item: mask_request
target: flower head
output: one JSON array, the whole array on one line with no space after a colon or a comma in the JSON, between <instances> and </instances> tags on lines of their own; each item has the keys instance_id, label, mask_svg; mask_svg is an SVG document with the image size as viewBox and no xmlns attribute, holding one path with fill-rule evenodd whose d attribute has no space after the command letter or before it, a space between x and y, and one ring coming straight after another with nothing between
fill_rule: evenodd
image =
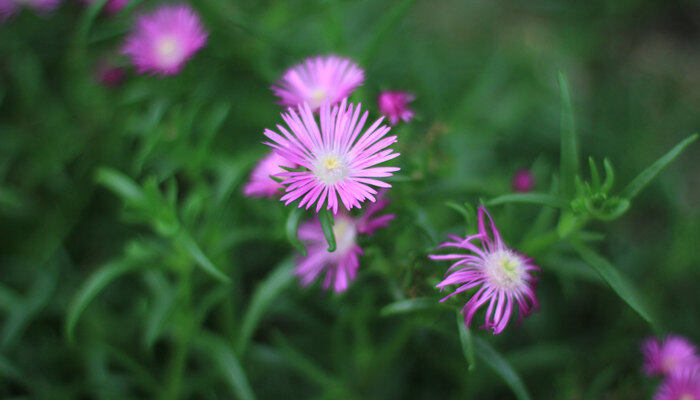
<instances>
[{"instance_id":1,"label":"flower head","mask_svg":"<svg viewBox=\"0 0 700 400\"><path fill-rule=\"evenodd\" d=\"M535 182L533 174L528 170L520 170L513 176L512 185L513 191L518 192L527 192L531 191L534 187Z\"/></svg>"},{"instance_id":2,"label":"flower head","mask_svg":"<svg viewBox=\"0 0 700 400\"><path fill-rule=\"evenodd\" d=\"M358 235L371 235L376 229L387 226L395 215L391 214L374 217L376 213L382 210L389 202L384 199L380 199L367 209L366 213L359 218L354 218L342 212L336 215L333 230L336 240L336 250L328 253L326 240L320 224L317 218L312 221L301 224L298 231L298 237L307 243L308 256L299 258L295 272L303 286L307 286L314 282L319 276L323 275L323 287L326 291L331 288L337 293L343 292L356 277L359 266L359 257L363 252L356 239Z\"/></svg>"},{"instance_id":3,"label":"flower head","mask_svg":"<svg viewBox=\"0 0 700 400\"><path fill-rule=\"evenodd\" d=\"M408 103L414 100L416 98L411 94L398 91L393 92L391 91L386 91L379 94L378 101L380 112L387 117L392 125L396 124L401 120L408 123L414 115L413 111L408 108Z\"/></svg>"},{"instance_id":4,"label":"flower head","mask_svg":"<svg viewBox=\"0 0 700 400\"><path fill-rule=\"evenodd\" d=\"M451 236L452 241L445 242L439 248L449 247L467 250L470 254L429 255L432 260L456 260L446 273L444 280L437 285L441 290L450 285L459 285L455 291L441 300L441 302L455 295L473 288L480 287L461 310L465 318L465 324L469 326L474 315L481 306L488 302L484 328L493 330L493 334L499 334L504 330L511 316L513 307L517 305L519 309L519 321L538 307L535 291L535 279L530 272L540 270L529 259L507 247L503 241L493 221L482 205L478 211L478 234L463 238ZM481 243L480 247L473 243L476 239ZM484 216L488 216L488 226L485 222Z\"/></svg>"},{"instance_id":5,"label":"flower head","mask_svg":"<svg viewBox=\"0 0 700 400\"><path fill-rule=\"evenodd\" d=\"M95 69L95 80L101 84L107 87L116 87L120 85L123 81L125 77L126 72L124 68L116 66L105 60L101 60L97 65Z\"/></svg>"},{"instance_id":6,"label":"flower head","mask_svg":"<svg viewBox=\"0 0 700 400\"><path fill-rule=\"evenodd\" d=\"M306 102L316 112L324 102L332 106L350 95L364 80L364 72L356 63L349 59L336 56L317 56L306 60L292 67L284 73L282 77L271 89L280 99L279 103L284 106L298 106Z\"/></svg>"},{"instance_id":7,"label":"flower head","mask_svg":"<svg viewBox=\"0 0 700 400\"><path fill-rule=\"evenodd\" d=\"M104 7L104 11L111 14L115 14L121 11L129 2L129 0L108 0ZM84 3L89 4L95 3L98 0L82 0Z\"/></svg>"},{"instance_id":8,"label":"flower head","mask_svg":"<svg viewBox=\"0 0 700 400\"><path fill-rule=\"evenodd\" d=\"M264 133L271 141L264 143L274 148L277 154L307 170L303 171L278 173L286 192L280 199L288 204L301 198L299 206L309 208L315 203L317 212L326 204L326 209L332 209L334 214L338 213L339 204L338 197L348 211L354 207L361 208L360 203L367 199L374 201L376 192L370 185L388 189L391 185L375 178L392 176L400 168L392 167L376 167L376 165L392 159L400 155L387 148L397 140L396 136L385 137L390 128L381 124L383 117L376 121L360 135L368 116L366 111L360 119L361 106L349 104L344 99L341 104L331 107L326 103L320 108L320 130L308 103L298 107L298 113L290 108L282 117L290 131L277 124L280 134L268 129Z\"/></svg>"},{"instance_id":9,"label":"flower head","mask_svg":"<svg viewBox=\"0 0 700 400\"><path fill-rule=\"evenodd\" d=\"M252 197L274 197L281 194L282 185L281 185L271 177L285 171L282 167L292 168L296 168L296 164L289 161L273 151L261 159L251 173L248 182L244 187L243 191L245 196Z\"/></svg>"},{"instance_id":10,"label":"flower head","mask_svg":"<svg viewBox=\"0 0 700 400\"><path fill-rule=\"evenodd\" d=\"M689 367L674 373L663 382L654 396L652 400L700 400L700 364L693 367Z\"/></svg>"},{"instance_id":11,"label":"flower head","mask_svg":"<svg viewBox=\"0 0 700 400\"><path fill-rule=\"evenodd\" d=\"M152 13L140 16L134 28L127 38L122 53L131 58L139 73L151 72L166 75L177 74L182 68L185 62L205 45L207 36L199 17L190 6L182 4L180 5L168 5L162 6Z\"/></svg>"},{"instance_id":12,"label":"flower head","mask_svg":"<svg viewBox=\"0 0 700 400\"><path fill-rule=\"evenodd\" d=\"M647 375L664 375L668 376L678 371L700 365L700 359L697 355L695 346L689 341L681 336L669 335L661 342L655 338L650 338L644 341L641 347L643 353L645 357L645 361L643 368Z\"/></svg>"}]
</instances>

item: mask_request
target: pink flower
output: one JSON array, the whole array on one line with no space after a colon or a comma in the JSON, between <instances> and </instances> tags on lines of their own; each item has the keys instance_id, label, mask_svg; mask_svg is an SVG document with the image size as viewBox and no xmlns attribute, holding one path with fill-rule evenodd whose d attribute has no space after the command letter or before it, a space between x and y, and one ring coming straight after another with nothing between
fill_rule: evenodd
<instances>
[{"instance_id":1,"label":"pink flower","mask_svg":"<svg viewBox=\"0 0 700 400\"><path fill-rule=\"evenodd\" d=\"M104 11L111 14L115 14L119 12L127 6L130 0L108 0L104 7ZM98 0L81 0L87 4L92 4Z\"/></svg>"},{"instance_id":2,"label":"pink flower","mask_svg":"<svg viewBox=\"0 0 700 400\"><path fill-rule=\"evenodd\" d=\"M393 92L391 91L384 91L378 97L378 101L380 112L387 117L392 125L397 124L401 120L408 123L414 115L413 111L408 108L408 103L414 100L416 98L411 94L398 91Z\"/></svg>"},{"instance_id":3,"label":"pink flower","mask_svg":"<svg viewBox=\"0 0 700 400\"><path fill-rule=\"evenodd\" d=\"M674 373L663 382L654 396L653 400L700 400L700 364L691 368L687 368Z\"/></svg>"},{"instance_id":4,"label":"pink flower","mask_svg":"<svg viewBox=\"0 0 700 400\"><path fill-rule=\"evenodd\" d=\"M697 355L695 346L689 341L682 337L674 335L669 335L661 342L655 338L650 338L644 341L641 347L643 353L645 357L645 361L643 368L647 375L662 375L669 376L674 373L700 364L700 360Z\"/></svg>"},{"instance_id":5,"label":"pink flower","mask_svg":"<svg viewBox=\"0 0 700 400\"><path fill-rule=\"evenodd\" d=\"M459 285L455 291L441 300L441 302L455 295L476 287L480 287L462 309L466 327L470 326L474 313L488 301L484 329L492 329L494 335L502 332L510 319L513 307L517 305L519 309L519 321L538 307L535 291L535 278L531 275L531 271L539 271L539 268L532 264L532 260L508 248L503 241L492 219L484 207L480 206L478 212L478 233L464 238L449 236L454 241L442 243L439 248L452 247L469 251L472 254L429 255L432 260L457 260L446 272L444 280L437 285L441 290L450 285ZM480 240L481 248L474 244L473 240ZM489 219L488 229L484 219L485 214Z\"/></svg>"},{"instance_id":6,"label":"pink flower","mask_svg":"<svg viewBox=\"0 0 700 400\"><path fill-rule=\"evenodd\" d=\"M359 257L363 252L356 240L358 235L372 235L376 229L387 226L394 217L393 213L373 218L375 214L387 206L389 200L381 199L367 209L366 213L361 218L354 218L342 212L336 215L333 230L336 240L337 249L333 252L327 252L327 243L318 218L301 224L298 231L298 238L307 243L308 256L299 258L295 272L303 286L307 286L314 282L319 276L325 273L323 280L323 287L326 291L332 287L336 293L344 292L356 277L359 266Z\"/></svg>"},{"instance_id":7,"label":"pink flower","mask_svg":"<svg viewBox=\"0 0 700 400\"><path fill-rule=\"evenodd\" d=\"M114 65L107 61L103 60L97 64L95 71L95 80L103 85L107 87L116 87L120 85L123 81L126 73L125 69Z\"/></svg>"},{"instance_id":8,"label":"pink flower","mask_svg":"<svg viewBox=\"0 0 700 400\"><path fill-rule=\"evenodd\" d=\"M14 15L19 11L20 7L14 0L0 0L0 23L5 21Z\"/></svg>"},{"instance_id":9,"label":"pink flower","mask_svg":"<svg viewBox=\"0 0 700 400\"><path fill-rule=\"evenodd\" d=\"M152 13L139 17L134 28L127 38L122 53L131 58L139 73L151 72L157 74L170 75L179 73L185 62L206 44L207 34L204 30L199 17L188 4L162 6Z\"/></svg>"},{"instance_id":10,"label":"pink flower","mask_svg":"<svg viewBox=\"0 0 700 400\"><path fill-rule=\"evenodd\" d=\"M381 124L383 117L373 123L364 133L360 135L368 116L367 111L360 117L361 106L348 105L344 99L341 104L332 108L326 103L320 108L320 130L308 103L298 107L298 114L291 108L282 117L292 133L280 125L276 125L281 135L267 128L264 133L271 141L264 143L274 148L277 153L289 161L303 167L307 171L279 173L286 192L280 199L288 204L301 198L299 206L309 208L315 203L317 212L325 205L337 215L339 205L338 196L347 211L354 207L361 208L360 203L367 199L374 201L377 191L369 185L388 189L391 185L375 178L392 176L400 168L375 166L400 155L387 148L398 140L395 136L384 137L391 129Z\"/></svg>"},{"instance_id":11,"label":"pink flower","mask_svg":"<svg viewBox=\"0 0 700 400\"><path fill-rule=\"evenodd\" d=\"M514 176L512 182L512 187L513 191L518 192L527 192L531 191L534 187L535 182L534 177L529 170L519 170Z\"/></svg>"},{"instance_id":12,"label":"pink flower","mask_svg":"<svg viewBox=\"0 0 700 400\"><path fill-rule=\"evenodd\" d=\"M299 106L306 101L314 112L318 110L323 103L327 103L332 106L350 95L364 80L364 72L356 63L349 59L336 56L318 56L313 58L309 58L287 70L279 81L270 88L280 99L279 104L285 106Z\"/></svg>"},{"instance_id":13,"label":"pink flower","mask_svg":"<svg viewBox=\"0 0 700 400\"><path fill-rule=\"evenodd\" d=\"M282 167L293 168L297 168L296 164L291 162L272 151L261 159L251 173L248 181L243 190L245 196L252 197L274 197L282 194L283 186L270 177L285 171Z\"/></svg>"},{"instance_id":14,"label":"pink flower","mask_svg":"<svg viewBox=\"0 0 700 400\"><path fill-rule=\"evenodd\" d=\"M17 13L22 6L30 8L39 13L45 13L53 10L60 5L61 0L0 0L0 22L3 22Z\"/></svg>"}]
</instances>

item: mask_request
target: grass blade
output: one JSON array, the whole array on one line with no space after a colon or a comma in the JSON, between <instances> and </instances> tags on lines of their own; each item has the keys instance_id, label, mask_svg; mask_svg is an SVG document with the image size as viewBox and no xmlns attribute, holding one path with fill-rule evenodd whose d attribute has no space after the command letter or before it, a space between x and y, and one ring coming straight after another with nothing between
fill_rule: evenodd
<instances>
[{"instance_id":1,"label":"grass blade","mask_svg":"<svg viewBox=\"0 0 700 400\"><path fill-rule=\"evenodd\" d=\"M486 205L496 205L510 203L525 203L543 205L555 208L566 208L567 206L566 202L562 201L557 197L552 195L541 193L512 193L496 197L488 201Z\"/></svg>"},{"instance_id":2,"label":"grass blade","mask_svg":"<svg viewBox=\"0 0 700 400\"><path fill-rule=\"evenodd\" d=\"M181 231L177 237L177 242L183 247L196 263L199 266L207 273L223 283L230 283L230 278L218 269L203 252L191 236L186 231Z\"/></svg>"},{"instance_id":3,"label":"grass blade","mask_svg":"<svg viewBox=\"0 0 700 400\"><path fill-rule=\"evenodd\" d=\"M476 353L484 362L488 366L505 381L505 382L511 389L518 400L530 400L530 397L524 384L518 374L502 356L492 347L486 341L474 336L474 348Z\"/></svg>"},{"instance_id":4,"label":"grass blade","mask_svg":"<svg viewBox=\"0 0 700 400\"><path fill-rule=\"evenodd\" d=\"M574 122L572 104L569 87L565 74L560 71L558 75L558 79L562 104L561 117L561 139L560 162L560 189L565 199L570 199L574 197L575 193L575 177L578 171L578 158L577 141Z\"/></svg>"},{"instance_id":5,"label":"grass blade","mask_svg":"<svg viewBox=\"0 0 700 400\"><path fill-rule=\"evenodd\" d=\"M254 400L256 397L249 383L245 373L238 359L229 344L222 339L210 333L202 333L197 336L198 344L210 357L226 382L230 387L235 397L242 400Z\"/></svg>"}]
</instances>

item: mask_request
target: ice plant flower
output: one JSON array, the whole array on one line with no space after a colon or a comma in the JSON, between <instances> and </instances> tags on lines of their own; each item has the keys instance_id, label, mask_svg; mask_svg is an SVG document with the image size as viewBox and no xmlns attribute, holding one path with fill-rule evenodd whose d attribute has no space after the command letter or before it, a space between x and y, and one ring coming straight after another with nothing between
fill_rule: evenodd
<instances>
[{"instance_id":1,"label":"ice plant flower","mask_svg":"<svg viewBox=\"0 0 700 400\"><path fill-rule=\"evenodd\" d=\"M674 373L663 382L654 396L652 400L700 400L700 364L693 367L684 369Z\"/></svg>"},{"instance_id":2,"label":"ice plant flower","mask_svg":"<svg viewBox=\"0 0 700 400\"><path fill-rule=\"evenodd\" d=\"M510 319L513 307L517 305L519 309L519 321L539 306L534 292L536 280L531 273L540 270L529 259L506 246L490 216L482 205L478 211L478 233L464 238L450 236L451 241L442 244L437 248L453 248L465 250L472 254L457 253L444 255L429 255L432 260L456 260L446 272L444 280L437 285L441 290L450 285L458 285L455 291L441 300L442 302L453 296L473 288L480 287L461 310L467 327L471 324L473 316L480 307L488 302L484 328L497 335L502 332ZM473 241L480 241L481 247L477 246ZM488 216L488 226L484 221Z\"/></svg>"},{"instance_id":3,"label":"ice plant flower","mask_svg":"<svg viewBox=\"0 0 700 400\"><path fill-rule=\"evenodd\" d=\"M518 192L527 192L531 191L534 187L535 182L533 174L528 170L520 170L513 176L512 185L513 191Z\"/></svg>"},{"instance_id":4,"label":"ice plant flower","mask_svg":"<svg viewBox=\"0 0 700 400\"><path fill-rule=\"evenodd\" d=\"M288 69L277 83L271 87L275 95L279 97L279 104L285 106L299 106L306 101L313 111L317 111L324 102L332 106L350 95L364 80L364 72L356 63L349 59L336 56L317 56L308 59Z\"/></svg>"},{"instance_id":5,"label":"ice plant flower","mask_svg":"<svg viewBox=\"0 0 700 400\"><path fill-rule=\"evenodd\" d=\"M130 57L139 74L148 72L165 75L171 75L179 73L185 62L206 44L207 35L197 14L189 5L181 4L179 5L163 5L153 12L139 17L134 28L127 38L122 53Z\"/></svg>"},{"instance_id":6,"label":"ice plant flower","mask_svg":"<svg viewBox=\"0 0 700 400\"><path fill-rule=\"evenodd\" d=\"M413 111L408 108L408 103L416 99L413 95L405 92L395 91L384 91L378 97L378 104L381 113L387 117L392 125L396 125L401 120L408 123L414 115Z\"/></svg>"},{"instance_id":7,"label":"ice plant flower","mask_svg":"<svg viewBox=\"0 0 700 400\"><path fill-rule=\"evenodd\" d=\"M129 2L129 0L108 0L104 6L104 10L106 13L115 14L121 11ZM98 0L82 0L84 3L89 4L95 3Z\"/></svg>"},{"instance_id":8,"label":"ice plant flower","mask_svg":"<svg viewBox=\"0 0 700 400\"><path fill-rule=\"evenodd\" d=\"M292 168L296 168L296 164L289 161L273 151L261 159L251 173L248 181L243 189L244 195L250 197L274 197L282 194L281 189L284 187L270 176L275 176L285 171L282 167Z\"/></svg>"},{"instance_id":9,"label":"ice plant flower","mask_svg":"<svg viewBox=\"0 0 700 400\"><path fill-rule=\"evenodd\" d=\"M669 335L661 342L655 338L650 338L644 341L641 347L643 353L645 357L645 362L642 368L647 375L662 375L669 376L678 371L696 366L700 366L700 359L696 352L696 347L689 341L685 338L674 335Z\"/></svg>"},{"instance_id":10,"label":"ice plant flower","mask_svg":"<svg viewBox=\"0 0 700 400\"><path fill-rule=\"evenodd\" d=\"M363 252L362 248L357 244L357 235L372 235L376 229L387 226L394 217L393 213L375 217L375 214L385 208L388 203L387 199L380 199L368 208L364 215L358 218L354 218L343 212L336 215L333 230L336 240L336 249L333 253L326 250L328 246L318 218L301 224L298 231L298 238L307 243L308 256L298 259L295 271L303 287L313 283L319 276L323 275L323 287L326 291L331 288L337 293L343 292L356 277L359 266L359 257Z\"/></svg>"},{"instance_id":11,"label":"ice plant flower","mask_svg":"<svg viewBox=\"0 0 700 400\"><path fill-rule=\"evenodd\" d=\"M0 0L0 22L4 21L16 14L22 6L32 9L39 13L45 13L53 10L60 5L61 0Z\"/></svg>"},{"instance_id":12,"label":"ice plant flower","mask_svg":"<svg viewBox=\"0 0 700 400\"><path fill-rule=\"evenodd\" d=\"M280 198L287 205L301 197L298 207L304 206L308 209L315 203L317 213L324 205L336 215L339 207L338 197L347 211L354 207L361 208L360 203L367 199L374 201L376 192L370 185L382 188L390 188L390 184L374 178L390 177L401 168L393 167L377 167L376 165L392 159L400 155L387 148L398 140L396 136L385 136L391 129L381 123L383 118L379 119L360 135L368 116L366 111L360 119L361 105L348 104L344 99L341 104L331 108L327 102L320 108L320 130L308 102L298 107L298 113L291 108L281 116L290 129L277 125L280 134L269 129L263 132L270 141L264 143L273 148L281 156L305 169L304 171L283 172L279 174L286 193Z\"/></svg>"}]
</instances>

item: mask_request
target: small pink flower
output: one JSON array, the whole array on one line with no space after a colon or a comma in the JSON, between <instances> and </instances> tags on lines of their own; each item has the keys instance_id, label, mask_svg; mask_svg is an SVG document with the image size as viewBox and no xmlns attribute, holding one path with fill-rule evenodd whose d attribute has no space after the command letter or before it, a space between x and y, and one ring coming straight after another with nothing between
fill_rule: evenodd
<instances>
[{"instance_id":1,"label":"small pink flower","mask_svg":"<svg viewBox=\"0 0 700 400\"><path fill-rule=\"evenodd\" d=\"M291 108L282 117L290 130L277 124L280 134L268 129L263 133L271 140L265 143L273 148L281 156L305 169L297 172L283 172L279 174L286 192L281 198L287 205L300 198L299 207L310 208L315 202L317 213L324 205L336 215L339 207L339 198L347 211L354 207L361 208L360 203L368 199L374 202L377 191L370 186L388 188L392 185L376 178L392 176L400 168L394 167L377 167L377 165L399 156L389 146L397 141L397 136L385 136L391 128L381 125L383 117L375 122L361 134L368 116L366 111L360 119L361 106L349 104L344 99L341 104L331 107L325 102L320 108L320 129L309 105L298 106L298 114Z\"/></svg>"},{"instance_id":2,"label":"small pink flower","mask_svg":"<svg viewBox=\"0 0 700 400\"><path fill-rule=\"evenodd\" d=\"M127 6L130 0L108 0L104 7L104 12L111 14L115 14L119 12ZM92 4L98 0L81 0L87 4Z\"/></svg>"},{"instance_id":3,"label":"small pink flower","mask_svg":"<svg viewBox=\"0 0 700 400\"><path fill-rule=\"evenodd\" d=\"M652 400L700 400L700 364L696 366L684 369L674 373L663 382L654 396Z\"/></svg>"},{"instance_id":4,"label":"small pink flower","mask_svg":"<svg viewBox=\"0 0 700 400\"><path fill-rule=\"evenodd\" d=\"M414 115L413 111L408 108L408 103L412 102L415 98L413 95L405 92L395 91L384 91L378 97L378 101L380 112L387 117L392 125L396 124L401 120L408 123Z\"/></svg>"},{"instance_id":5,"label":"small pink flower","mask_svg":"<svg viewBox=\"0 0 700 400\"><path fill-rule=\"evenodd\" d=\"M307 59L303 62L294 66L285 72L282 77L271 89L280 99L279 104L285 106L299 106L304 102L308 103L313 111L317 111L324 102L332 106L350 95L364 80L364 72L356 63L349 59L336 56L318 56Z\"/></svg>"},{"instance_id":6,"label":"small pink flower","mask_svg":"<svg viewBox=\"0 0 700 400\"><path fill-rule=\"evenodd\" d=\"M689 341L682 337L674 335L669 335L661 342L655 338L650 338L644 341L641 348L645 358L645 362L643 368L647 375L662 375L669 376L676 372L696 365L700 365L700 359L697 355L695 346Z\"/></svg>"},{"instance_id":7,"label":"small pink flower","mask_svg":"<svg viewBox=\"0 0 700 400\"><path fill-rule=\"evenodd\" d=\"M120 85L123 81L125 77L126 72L124 68L116 66L112 64L105 60L101 60L97 65L95 69L95 77L96 81L103 85L107 87L116 87Z\"/></svg>"},{"instance_id":8,"label":"small pink flower","mask_svg":"<svg viewBox=\"0 0 700 400\"><path fill-rule=\"evenodd\" d=\"M308 256L298 259L295 273L299 278L302 286L307 286L314 282L319 276L325 274L323 278L323 287L326 291L331 288L337 293L343 292L356 277L359 266L359 257L363 252L362 248L357 244L357 235L372 235L376 229L387 226L394 217L393 213L373 218L374 214L382 210L388 204L388 200L380 199L368 208L365 214L359 218L354 218L342 212L336 215L333 230L336 240L336 250L332 252L327 252L327 243L318 218L301 224L298 231L298 238L307 243Z\"/></svg>"},{"instance_id":9,"label":"small pink flower","mask_svg":"<svg viewBox=\"0 0 700 400\"><path fill-rule=\"evenodd\" d=\"M248 181L243 190L244 195L250 197L272 197L281 196L282 192L283 186L272 178L270 177L286 171L280 167L297 168L296 164L291 162L272 151L261 159L251 173Z\"/></svg>"},{"instance_id":10,"label":"small pink flower","mask_svg":"<svg viewBox=\"0 0 700 400\"><path fill-rule=\"evenodd\" d=\"M150 72L155 74L170 75L179 73L185 62L206 44L207 34L202 25L200 18L188 4L162 6L153 12L139 17L134 28L127 38L122 53L130 57L137 68L138 73Z\"/></svg>"},{"instance_id":11,"label":"small pink flower","mask_svg":"<svg viewBox=\"0 0 700 400\"><path fill-rule=\"evenodd\" d=\"M513 191L518 192L527 192L531 191L534 187L535 182L534 177L529 170L519 170L514 176L512 181L512 185Z\"/></svg>"},{"instance_id":12,"label":"small pink flower","mask_svg":"<svg viewBox=\"0 0 700 400\"><path fill-rule=\"evenodd\" d=\"M539 271L539 268L532 264L532 260L508 248L503 241L492 219L484 207L480 206L478 212L478 233L464 238L451 236L452 241L444 243L437 248L451 247L466 250L473 254L458 253L445 255L429 255L432 260L456 260L446 273L444 280L437 285L441 290L450 285L459 285L455 291L441 300L441 302L453 296L473 288L480 287L461 310L467 327L471 324L473 316L480 307L488 302L484 328L492 330L494 335L502 332L510 319L514 307L519 306L519 321L539 306L535 294L535 278L531 275L531 271ZM481 247L474 244L473 240L480 240ZM488 217L488 225L485 224L484 216Z\"/></svg>"}]
</instances>

